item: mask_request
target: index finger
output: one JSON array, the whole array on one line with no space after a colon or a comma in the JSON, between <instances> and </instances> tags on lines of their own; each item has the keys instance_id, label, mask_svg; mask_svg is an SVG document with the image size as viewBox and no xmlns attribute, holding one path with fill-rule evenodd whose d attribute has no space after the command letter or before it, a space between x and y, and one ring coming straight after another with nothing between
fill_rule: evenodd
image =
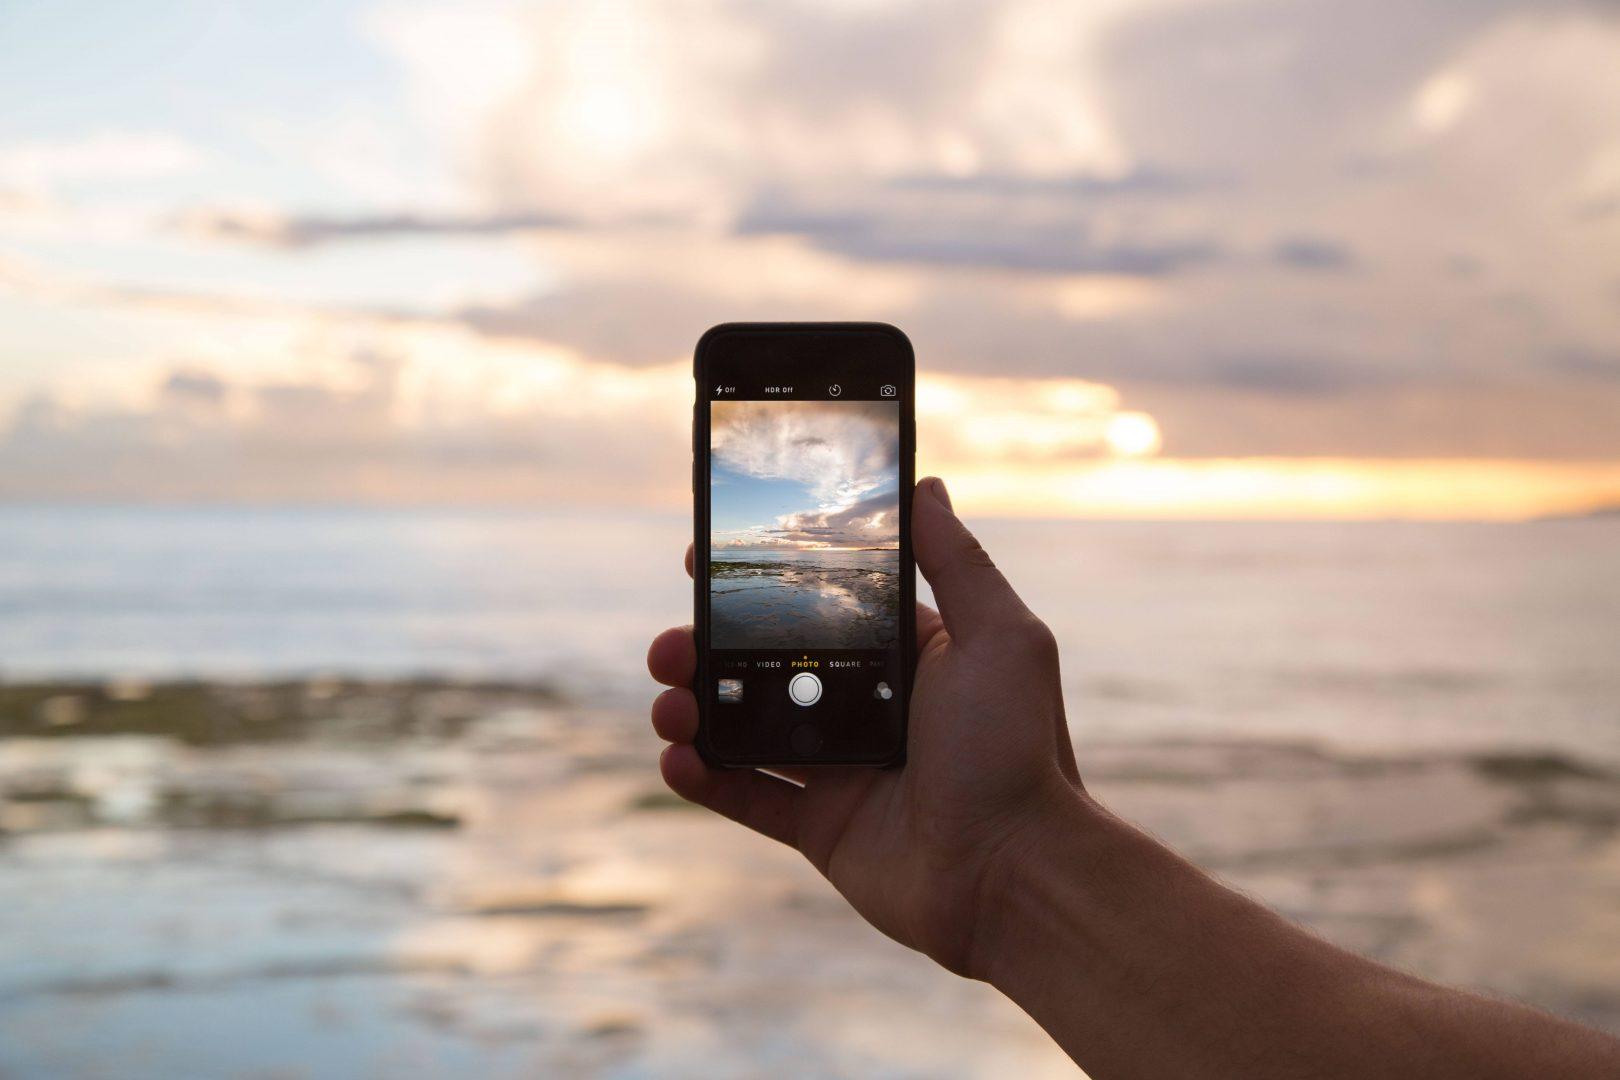
<instances>
[{"instance_id":1,"label":"index finger","mask_svg":"<svg viewBox=\"0 0 1620 1080\"><path fill-rule=\"evenodd\" d=\"M694 634L692 626L683 626L668 629L659 634L652 642L647 655L648 670L658 682L675 687L690 687L694 678L696 663L696 651Z\"/></svg>"}]
</instances>

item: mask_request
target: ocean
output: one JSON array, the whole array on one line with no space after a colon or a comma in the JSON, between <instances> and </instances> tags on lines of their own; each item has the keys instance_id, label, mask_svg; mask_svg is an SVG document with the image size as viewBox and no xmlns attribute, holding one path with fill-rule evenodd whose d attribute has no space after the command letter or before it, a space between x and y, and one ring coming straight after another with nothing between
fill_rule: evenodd
<instances>
[{"instance_id":1,"label":"ocean","mask_svg":"<svg viewBox=\"0 0 1620 1080\"><path fill-rule=\"evenodd\" d=\"M864 925L798 855L672 798L659 781L643 649L655 631L690 618L684 515L411 510L10 506L0 510L0 697L25 733L0 740L0 881L0 1074L7 1076L715 1076L1072 1077L1073 1067L1027 1017L985 985L951 977ZM1154 524L973 521L983 543L1060 639L1069 714L1088 790L1213 872L1347 947L1420 973L1517 997L1620 1032L1620 930L1612 916L1620 805L1620 724L1620 521L1524 524ZM132 722L92 735L98 715Z\"/></svg>"},{"instance_id":2,"label":"ocean","mask_svg":"<svg viewBox=\"0 0 1620 1080\"><path fill-rule=\"evenodd\" d=\"M1071 724L1086 739L1270 737L1395 750L1508 744L1620 759L1620 524L1614 518L1523 523L1157 523L970 521L1015 586L1060 638ZM690 587L680 565L690 526L685 515L344 508L173 508L11 505L0 509L0 680L48 676L252 678L316 674L544 679L605 707L639 707L653 691L642 661L646 642L662 626L690 621Z\"/></svg>"}]
</instances>

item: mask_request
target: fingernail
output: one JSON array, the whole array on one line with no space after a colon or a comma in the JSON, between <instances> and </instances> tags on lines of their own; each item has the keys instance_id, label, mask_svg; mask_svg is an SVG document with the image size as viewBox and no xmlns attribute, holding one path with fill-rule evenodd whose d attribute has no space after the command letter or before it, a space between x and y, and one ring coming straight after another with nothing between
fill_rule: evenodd
<instances>
[{"instance_id":1,"label":"fingernail","mask_svg":"<svg viewBox=\"0 0 1620 1080\"><path fill-rule=\"evenodd\" d=\"M937 477L930 477L927 482L931 493L935 499L948 509L954 510L949 493L943 480Z\"/></svg>"}]
</instances>

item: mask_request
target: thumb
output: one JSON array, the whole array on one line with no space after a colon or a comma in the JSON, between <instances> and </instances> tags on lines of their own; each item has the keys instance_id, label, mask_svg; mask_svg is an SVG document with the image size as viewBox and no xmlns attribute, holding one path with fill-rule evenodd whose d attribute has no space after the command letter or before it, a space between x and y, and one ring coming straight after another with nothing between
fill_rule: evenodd
<instances>
[{"instance_id":1,"label":"thumb","mask_svg":"<svg viewBox=\"0 0 1620 1080\"><path fill-rule=\"evenodd\" d=\"M966 641L1027 620L1033 617L976 539L955 515L942 479L927 477L918 484L913 498L912 537L917 565L933 589L944 624L953 640Z\"/></svg>"}]
</instances>

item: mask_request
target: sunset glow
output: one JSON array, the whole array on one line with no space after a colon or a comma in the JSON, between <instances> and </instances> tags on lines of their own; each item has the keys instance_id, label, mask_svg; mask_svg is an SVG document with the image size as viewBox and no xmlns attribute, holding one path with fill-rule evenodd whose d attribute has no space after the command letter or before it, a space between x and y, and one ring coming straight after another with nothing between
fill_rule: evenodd
<instances>
[{"instance_id":1,"label":"sunset glow","mask_svg":"<svg viewBox=\"0 0 1620 1080\"><path fill-rule=\"evenodd\" d=\"M1109 421L1105 434L1105 439L1110 449L1116 454L1123 457L1139 457L1157 452L1162 442L1157 423L1147 414L1132 412L1124 412L1116 415Z\"/></svg>"},{"instance_id":2,"label":"sunset glow","mask_svg":"<svg viewBox=\"0 0 1620 1080\"><path fill-rule=\"evenodd\" d=\"M1418 33L1392 32L1400 56L1367 51L1357 5L1272 13L1278 49L1257 54L1231 5L1012 3L941 12L926 4L675 7L633 0L493 8L331 3L268 45L255 21L149 14L123 46L142 59L115 85L86 75L68 24L18 9L6 27L35 59L1 79L0 133L0 497L36 500L457 503L678 509L689 498L690 348L707 326L730 320L884 320L916 343L918 452L973 512L1040 516L1521 518L1601 509L1620 502L1620 307L1614 301L1620 184L1612 120L1620 23L1583 11L1528 21L1455 6ZM807 42L829 54L877 50L909 78L835 77L799 62ZM1154 72L1203 69L1216 54L1249 58L1186 86ZM312 86L297 73L305 49L348 76ZM269 62L229 78L213 59L263 49ZM1319 76L1327 111L1288 91L1305 67ZM207 110L180 107L176 85L208 86ZM27 71L62 72L61 93L41 94Z\"/></svg>"},{"instance_id":3,"label":"sunset glow","mask_svg":"<svg viewBox=\"0 0 1620 1080\"><path fill-rule=\"evenodd\" d=\"M978 513L1015 517L1182 518L1209 519L1409 519L1516 520L1585 513L1620 504L1620 463L1580 464L1466 459L1393 461L1342 459L1162 459L1115 461L1060 468L1026 467L1015 471L979 469L965 462L936 468L951 477L952 492Z\"/></svg>"}]
</instances>

